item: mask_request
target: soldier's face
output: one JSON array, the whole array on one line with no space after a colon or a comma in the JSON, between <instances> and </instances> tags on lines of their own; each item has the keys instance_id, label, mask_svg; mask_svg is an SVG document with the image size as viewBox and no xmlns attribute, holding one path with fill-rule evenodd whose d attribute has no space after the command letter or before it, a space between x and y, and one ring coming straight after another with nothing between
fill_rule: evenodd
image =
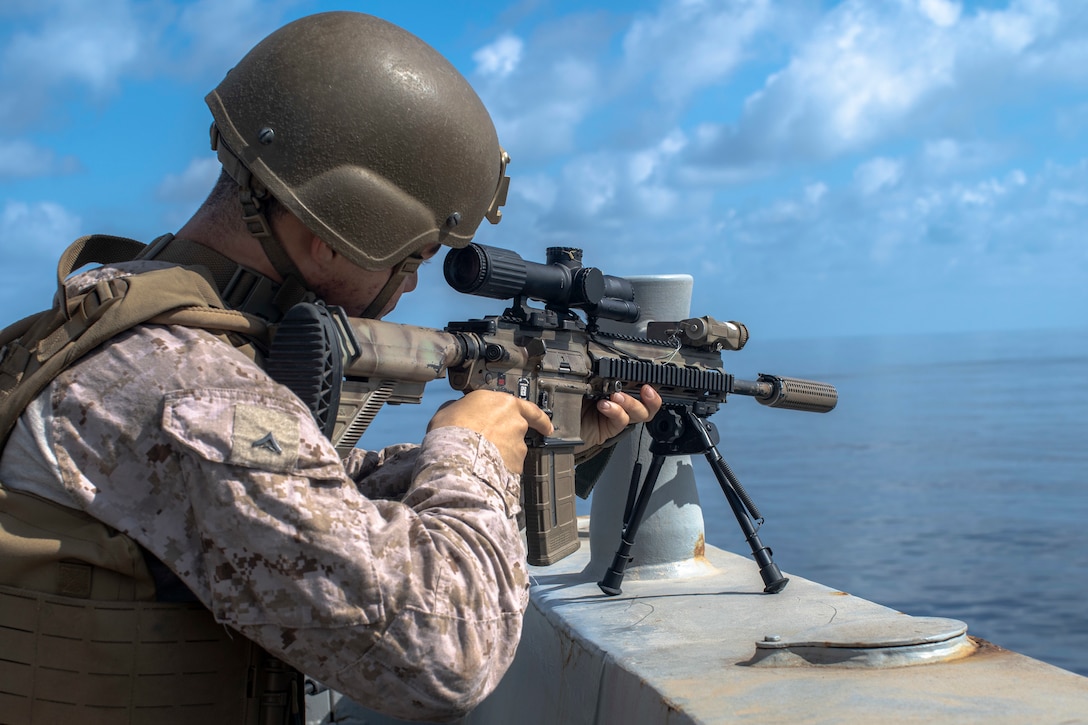
<instances>
[{"instance_id":1,"label":"soldier's face","mask_svg":"<svg viewBox=\"0 0 1088 725\"><path fill-rule=\"evenodd\" d=\"M339 256L338 263L330 271L323 283L313 284L315 290L327 304L342 306L349 316L359 316L379 294L391 277L392 269L376 270L366 270L351 263ZM417 275L413 272L405 277L399 288L392 296L379 317L383 317L394 309L401 296L414 290L417 285ZM442 246L438 244L434 244L419 252L425 261L433 258Z\"/></svg>"}]
</instances>

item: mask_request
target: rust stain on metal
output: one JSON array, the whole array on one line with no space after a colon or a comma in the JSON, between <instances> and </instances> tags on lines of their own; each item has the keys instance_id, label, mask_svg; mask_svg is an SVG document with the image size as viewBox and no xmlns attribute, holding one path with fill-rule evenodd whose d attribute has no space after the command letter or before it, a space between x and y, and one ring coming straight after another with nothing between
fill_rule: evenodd
<instances>
[{"instance_id":1,"label":"rust stain on metal","mask_svg":"<svg viewBox=\"0 0 1088 725\"><path fill-rule=\"evenodd\" d=\"M1005 655L1010 653L1010 651L1000 646L979 637L968 634L967 637L977 648L974 653L974 656L993 655Z\"/></svg>"},{"instance_id":2,"label":"rust stain on metal","mask_svg":"<svg viewBox=\"0 0 1088 725\"><path fill-rule=\"evenodd\" d=\"M574 657L575 642L571 641L570 640L568 649L562 665L562 669L567 669L571 664Z\"/></svg>"},{"instance_id":3,"label":"rust stain on metal","mask_svg":"<svg viewBox=\"0 0 1088 725\"><path fill-rule=\"evenodd\" d=\"M694 547L693 554L695 558L703 558L705 555L705 537L704 533L700 533Z\"/></svg>"}]
</instances>

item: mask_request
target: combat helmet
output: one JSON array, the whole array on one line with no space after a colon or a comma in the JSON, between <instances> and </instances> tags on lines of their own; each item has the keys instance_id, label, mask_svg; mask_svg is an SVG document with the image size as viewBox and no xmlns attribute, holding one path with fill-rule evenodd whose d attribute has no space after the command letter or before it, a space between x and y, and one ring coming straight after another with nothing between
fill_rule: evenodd
<instances>
[{"instance_id":1,"label":"combat helmet","mask_svg":"<svg viewBox=\"0 0 1088 725\"><path fill-rule=\"evenodd\" d=\"M395 277L410 273L418 262L403 270L404 261L435 242L457 248L467 246L484 217L497 224L508 184L504 169L509 159L500 146L489 113L466 79L436 50L403 29L366 14L344 11L310 15L283 26L255 46L205 99L213 115L212 142L226 171L241 185L247 225L260 238L276 270L285 278L298 271L271 235L260 209L261 195L270 194L321 239L353 263L371 270L395 267Z\"/></svg>"}]
</instances>

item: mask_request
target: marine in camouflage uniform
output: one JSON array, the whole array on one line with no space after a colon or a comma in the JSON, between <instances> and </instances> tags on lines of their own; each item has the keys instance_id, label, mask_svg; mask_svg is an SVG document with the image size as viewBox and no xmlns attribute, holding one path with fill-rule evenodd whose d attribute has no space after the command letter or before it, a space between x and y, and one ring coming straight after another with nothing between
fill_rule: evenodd
<instances>
[{"instance_id":1,"label":"marine in camouflage uniform","mask_svg":"<svg viewBox=\"0 0 1088 725\"><path fill-rule=\"evenodd\" d=\"M58 374L23 410L0 457L0 677L0 718L100 722L287 722L298 720L298 691L276 679L286 670L266 652L375 710L409 719L449 719L469 710L495 687L514 656L528 593L524 548L517 527L525 432L531 427L546 435L551 425L537 406L501 393L477 391L437 412L421 445L339 456L305 404L261 369L260 343L194 326L142 323L110 338ZM261 41L207 98L213 117L212 140L225 172L209 200L179 233L189 248L210 248L254 286L216 283L221 304L274 324L294 303L320 298L364 317L381 317L415 284L415 267L442 245L464 247L484 218L497 223L506 192L505 157L485 108L462 77L432 49L402 30L364 14L336 12L299 19ZM68 299L175 264L192 266L167 243L137 259L86 272L67 281ZM619 395L583 419L583 437L592 445L655 412L652 391L640 401ZM0 360L5 396L34 351L57 350L52 336L29 342L15 335Z\"/></svg>"},{"instance_id":2,"label":"marine in camouflage uniform","mask_svg":"<svg viewBox=\"0 0 1088 725\"><path fill-rule=\"evenodd\" d=\"M306 408L289 390L271 380L252 360L206 330L142 325L66 370L24 413L4 450L0 471L4 485L82 511L129 536L170 568L214 616L304 672L380 711L403 717L441 718L468 708L495 686L515 654L528 589L524 549L516 524L520 479L506 468L495 446L474 431L448 426L428 432L421 446L398 446L374 453L356 449L343 463ZM147 262L127 265L127 272L158 264ZM91 282L92 274L72 280L73 287Z\"/></svg>"}]
</instances>

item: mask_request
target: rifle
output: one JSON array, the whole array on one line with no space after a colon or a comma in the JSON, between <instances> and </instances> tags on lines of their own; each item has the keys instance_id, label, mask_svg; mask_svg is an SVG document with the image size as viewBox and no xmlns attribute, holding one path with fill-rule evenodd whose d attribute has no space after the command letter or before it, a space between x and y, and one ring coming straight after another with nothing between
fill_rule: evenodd
<instances>
[{"instance_id":1,"label":"rifle","mask_svg":"<svg viewBox=\"0 0 1088 725\"><path fill-rule=\"evenodd\" d=\"M583 403L623 390L635 395L645 382L654 386L663 398L661 413L647 426L655 440L654 457L705 452L751 544L769 592L786 584L747 516L763 519L714 447L718 434L708 419L732 393L751 396L766 406L823 413L835 408L838 393L829 384L763 374L755 381L739 380L724 370L721 352L742 349L749 338L745 324L719 321L707 316L677 321L650 321L644 338L611 334L600 329L599 321L637 322L640 313L630 281L582 265L582 250L563 247L548 248L546 264L527 262L513 251L476 244L450 251L444 263L445 279L456 291L513 302L502 315L449 323L444 330L348 317L339 312L336 321L346 352L339 400L327 405L337 413L329 428L332 440L343 455L354 446L383 403L420 403L426 382L448 376L452 388L465 392L483 389L506 392L534 402L549 414L555 430L548 438L530 431L523 484L528 560L533 565L552 565L579 548L574 495L588 496L592 483L576 487L575 452L582 443L580 432ZM617 593L637 527L661 463L653 463L636 503L630 506L616 561L600 587L608 593ZM544 302L544 308L530 306L529 299Z\"/></svg>"}]
</instances>

